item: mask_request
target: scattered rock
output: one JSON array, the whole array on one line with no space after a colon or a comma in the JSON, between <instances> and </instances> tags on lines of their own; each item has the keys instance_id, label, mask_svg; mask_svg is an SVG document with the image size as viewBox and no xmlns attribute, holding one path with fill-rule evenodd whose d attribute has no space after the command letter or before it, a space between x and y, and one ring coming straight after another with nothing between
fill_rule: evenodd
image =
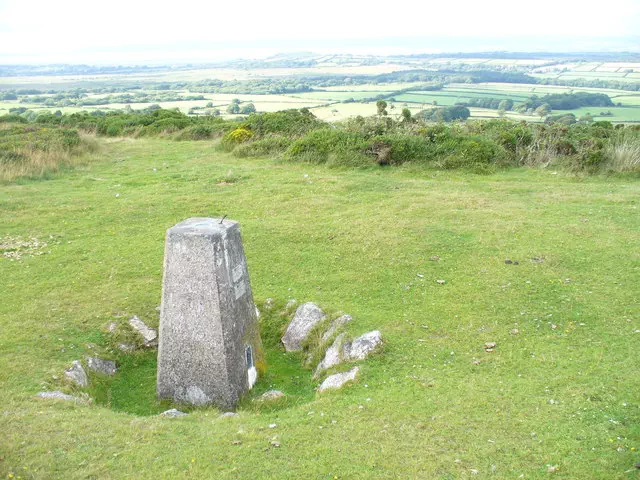
<instances>
[{"instance_id":1,"label":"scattered rock","mask_svg":"<svg viewBox=\"0 0 640 480\"><path fill-rule=\"evenodd\" d=\"M257 400L260 401L271 401L278 400L285 397L286 395L282 392L278 390L269 390L261 395Z\"/></svg>"},{"instance_id":2,"label":"scattered rock","mask_svg":"<svg viewBox=\"0 0 640 480\"><path fill-rule=\"evenodd\" d=\"M96 372L101 373L107 375L114 375L116 371L116 365L115 361L101 359L96 357L89 357L87 360L87 364L88 368Z\"/></svg>"},{"instance_id":3,"label":"scattered rock","mask_svg":"<svg viewBox=\"0 0 640 480\"><path fill-rule=\"evenodd\" d=\"M272 429L277 428L277 424L273 423L274 424L269 424L269 428Z\"/></svg>"},{"instance_id":4,"label":"scattered rock","mask_svg":"<svg viewBox=\"0 0 640 480\"><path fill-rule=\"evenodd\" d=\"M257 306L257 305L254 304L255 311L256 315L257 316L255 317L259 319L261 315L260 311Z\"/></svg>"},{"instance_id":5,"label":"scattered rock","mask_svg":"<svg viewBox=\"0 0 640 480\"><path fill-rule=\"evenodd\" d=\"M382 344L382 336L380 331L376 330L364 334L356 338L349 344L345 344L343 354L346 360L354 361L355 360L364 360Z\"/></svg>"},{"instance_id":6,"label":"scattered rock","mask_svg":"<svg viewBox=\"0 0 640 480\"><path fill-rule=\"evenodd\" d=\"M513 261L509 259L506 259L504 263L507 264L513 264Z\"/></svg>"},{"instance_id":7,"label":"scattered rock","mask_svg":"<svg viewBox=\"0 0 640 480\"><path fill-rule=\"evenodd\" d=\"M545 260L545 258L543 257L533 257L529 260L534 263L543 263Z\"/></svg>"},{"instance_id":8,"label":"scattered rock","mask_svg":"<svg viewBox=\"0 0 640 480\"><path fill-rule=\"evenodd\" d=\"M107 326L107 328L108 332L113 333L117 331L118 326L117 322L113 322L112 320Z\"/></svg>"},{"instance_id":9,"label":"scattered rock","mask_svg":"<svg viewBox=\"0 0 640 480\"><path fill-rule=\"evenodd\" d=\"M550 465L549 467L548 465L547 471L548 473L552 473L557 472L560 468L559 466L555 465Z\"/></svg>"},{"instance_id":10,"label":"scattered rock","mask_svg":"<svg viewBox=\"0 0 640 480\"><path fill-rule=\"evenodd\" d=\"M137 316L133 316L129 321L129 323L137 332L141 334L144 339L144 345L147 347L156 347L158 344L158 334L157 330L149 327L141 320Z\"/></svg>"},{"instance_id":11,"label":"scattered rock","mask_svg":"<svg viewBox=\"0 0 640 480\"><path fill-rule=\"evenodd\" d=\"M440 280L436 280L436 284L437 283L441 285L445 284L446 282L445 280L439 279Z\"/></svg>"},{"instance_id":12,"label":"scattered rock","mask_svg":"<svg viewBox=\"0 0 640 480\"><path fill-rule=\"evenodd\" d=\"M65 377L74 383L82 387L88 387L88 379L85 371L80 361L74 360L70 369L65 370Z\"/></svg>"},{"instance_id":13,"label":"scattered rock","mask_svg":"<svg viewBox=\"0 0 640 480\"><path fill-rule=\"evenodd\" d=\"M273 299L271 298L267 298L264 303L264 309L269 310L273 307Z\"/></svg>"},{"instance_id":14,"label":"scattered rock","mask_svg":"<svg viewBox=\"0 0 640 480\"><path fill-rule=\"evenodd\" d=\"M270 442L270 445L274 447L280 447L280 442L274 440Z\"/></svg>"},{"instance_id":15,"label":"scattered rock","mask_svg":"<svg viewBox=\"0 0 640 480\"><path fill-rule=\"evenodd\" d=\"M234 445L241 445L242 443L242 441L240 440L233 440L232 443Z\"/></svg>"},{"instance_id":16,"label":"scattered rock","mask_svg":"<svg viewBox=\"0 0 640 480\"><path fill-rule=\"evenodd\" d=\"M163 416L172 418L177 417L187 416L188 414L184 412L182 412L174 408L169 410L168 410L161 413L160 415Z\"/></svg>"},{"instance_id":17,"label":"scattered rock","mask_svg":"<svg viewBox=\"0 0 640 480\"><path fill-rule=\"evenodd\" d=\"M297 303L296 299L289 299L286 304L285 306L285 310L287 310L287 311L293 308Z\"/></svg>"},{"instance_id":18,"label":"scattered rock","mask_svg":"<svg viewBox=\"0 0 640 480\"><path fill-rule=\"evenodd\" d=\"M334 374L326 378L318 388L318 392L323 392L332 389L337 389L341 387L348 382L353 381L356 377L359 371L359 367L354 367L354 368L346 372Z\"/></svg>"},{"instance_id":19,"label":"scattered rock","mask_svg":"<svg viewBox=\"0 0 640 480\"><path fill-rule=\"evenodd\" d=\"M430 261L439 261L440 259L441 258L437 255L434 255L429 258Z\"/></svg>"},{"instance_id":20,"label":"scattered rock","mask_svg":"<svg viewBox=\"0 0 640 480\"><path fill-rule=\"evenodd\" d=\"M297 309L294 317L281 340L287 352L302 350L302 343L307 337L311 330L315 326L326 318L325 313L314 303L309 302L302 305Z\"/></svg>"},{"instance_id":21,"label":"scattered rock","mask_svg":"<svg viewBox=\"0 0 640 480\"><path fill-rule=\"evenodd\" d=\"M491 352L497 347L497 343L495 342L488 342L484 344L484 348L486 352Z\"/></svg>"},{"instance_id":22,"label":"scattered rock","mask_svg":"<svg viewBox=\"0 0 640 480\"><path fill-rule=\"evenodd\" d=\"M321 339L321 343L323 343L330 339L340 328L351 321L352 317L349 315L345 314L333 320L330 326L327 330L323 335Z\"/></svg>"},{"instance_id":23,"label":"scattered rock","mask_svg":"<svg viewBox=\"0 0 640 480\"><path fill-rule=\"evenodd\" d=\"M121 343L117 345L117 348L121 351L127 353L129 353L135 350L135 345L131 344L125 344Z\"/></svg>"},{"instance_id":24,"label":"scattered rock","mask_svg":"<svg viewBox=\"0 0 640 480\"><path fill-rule=\"evenodd\" d=\"M220 415L221 418L233 417L237 417L240 415L234 412L225 412Z\"/></svg>"},{"instance_id":25,"label":"scattered rock","mask_svg":"<svg viewBox=\"0 0 640 480\"><path fill-rule=\"evenodd\" d=\"M472 364L475 365L480 365L481 361L478 359L475 358L472 360Z\"/></svg>"},{"instance_id":26,"label":"scattered rock","mask_svg":"<svg viewBox=\"0 0 640 480\"><path fill-rule=\"evenodd\" d=\"M520 333L519 330L520 329L515 328L510 331L510 333L513 335L518 335Z\"/></svg>"},{"instance_id":27,"label":"scattered rock","mask_svg":"<svg viewBox=\"0 0 640 480\"><path fill-rule=\"evenodd\" d=\"M56 399L68 401L81 401L82 399L64 393L60 391L52 391L50 392L39 392L36 396L40 398L51 399Z\"/></svg>"},{"instance_id":28,"label":"scattered rock","mask_svg":"<svg viewBox=\"0 0 640 480\"><path fill-rule=\"evenodd\" d=\"M341 363L341 352L345 337L346 337L346 333L342 333L335 339L332 345L328 348L322 361L318 365L314 373L313 378L317 378L323 370L325 370Z\"/></svg>"}]
</instances>

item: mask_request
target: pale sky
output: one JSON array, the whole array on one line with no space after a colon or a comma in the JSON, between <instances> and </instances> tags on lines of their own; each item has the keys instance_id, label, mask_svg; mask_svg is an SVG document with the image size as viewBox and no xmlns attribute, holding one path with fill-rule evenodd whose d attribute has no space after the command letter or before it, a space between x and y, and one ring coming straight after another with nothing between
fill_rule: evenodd
<instances>
[{"instance_id":1,"label":"pale sky","mask_svg":"<svg viewBox=\"0 0 640 480\"><path fill-rule=\"evenodd\" d=\"M145 62L211 61L241 56L258 58L279 52L309 50L326 53L408 53L448 51L509 50L552 50L619 49L619 43L611 43L612 38L624 39L626 49L640 50L640 0L618 0L609 5L583 0L538 0L531 2L512 0L480 0L380 2L375 0L330 0L309 2L286 0L199 1L189 0L168 3L115 0L100 2L73 0L0 0L0 63L89 63L93 64ZM527 38L521 43L515 38Z\"/></svg>"}]
</instances>

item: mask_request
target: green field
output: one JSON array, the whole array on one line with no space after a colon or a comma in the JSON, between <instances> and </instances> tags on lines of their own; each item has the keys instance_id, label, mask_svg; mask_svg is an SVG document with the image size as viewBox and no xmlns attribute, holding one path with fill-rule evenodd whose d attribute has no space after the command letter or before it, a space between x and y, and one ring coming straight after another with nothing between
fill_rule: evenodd
<instances>
[{"instance_id":1,"label":"green field","mask_svg":"<svg viewBox=\"0 0 640 480\"><path fill-rule=\"evenodd\" d=\"M287 109L312 108L323 120L338 121L357 115L375 115L375 100L367 106L343 106L338 103L351 99L358 102L381 95L386 95L402 106L406 105L414 112L435 102L440 106L449 106L478 99L512 99L516 106L534 95L580 92L608 94L617 105L619 101L626 110L611 110L615 115L605 118L614 122L640 122L640 95L632 89L640 80L637 62L560 59L554 64L547 59L457 58L376 58L376 64L367 64L367 57L319 56L316 66L271 68L268 63L250 68L228 66L212 67L167 67L163 70L123 74L88 74L13 76L0 77L0 92L22 89L42 89L44 98L54 98L54 92L68 92L74 88L88 88L87 98L99 99L109 94L144 94L166 99L132 103L112 99L113 103L93 106L81 106L67 103L49 107L36 103L24 93L16 100L0 100L0 115L9 113L11 109L26 108L37 114L46 111L68 113L97 110L111 111L130 107L138 111L154 104L192 114L206 114L205 104L212 102L225 118L233 118L225 112L233 97L254 104L258 112L272 112ZM466 74L487 70L502 73L526 74L539 79L602 81L611 80L611 87L626 88L615 82L621 80L630 90L521 83L479 82L475 79L463 79ZM286 88L251 87L250 82L270 82L276 85L283 80L291 82ZM472 116L480 118L497 116L498 112L473 107ZM507 112L508 117L537 122L542 120L536 115ZM439 73L450 75L444 80L430 77L418 82L417 72ZM230 90L223 90L208 83L212 79L234 83ZM435 91L419 90L426 84L444 87ZM192 95L203 95L205 100L186 100ZM313 83L312 78L323 78L325 82ZM406 73L405 77L394 77L394 72ZM298 88L310 80L312 85ZM575 114L580 116L585 112L581 110Z\"/></svg>"},{"instance_id":2,"label":"green field","mask_svg":"<svg viewBox=\"0 0 640 480\"><path fill-rule=\"evenodd\" d=\"M0 474L5 478L206 478L351 479L356 478L635 479L640 458L640 366L638 362L640 257L639 183L631 178L585 177L541 169L513 169L486 176L412 168L341 169L263 159L244 160L220 153L213 142L111 139L95 161L45 180L0 185L0 243L6 253L18 239L37 238L48 245L14 262L0 254L3 296L0 305ZM272 297L278 307L271 315L263 308L263 328L269 368L235 418L220 418L216 408L193 409L188 417L172 419L154 415L166 407L154 401L155 351L126 355L108 351L112 343L105 326L136 314L155 327L158 321L165 230L186 217L226 215L241 223L254 296L259 307ZM296 354L285 355L276 340L287 319L276 313L289 298L316 302L333 313L341 310L355 317L348 329L353 335L380 328L386 340L384 351L362 364L358 382L336 393L319 396ZM118 358L121 370L112 382L100 381L90 392L96 401L88 405L36 399L36 391L70 388L60 380L64 368L88 354ZM290 398L280 406L259 405L250 400L269 388L281 388ZM485 352L485 342L498 342L494 352Z\"/></svg>"}]
</instances>

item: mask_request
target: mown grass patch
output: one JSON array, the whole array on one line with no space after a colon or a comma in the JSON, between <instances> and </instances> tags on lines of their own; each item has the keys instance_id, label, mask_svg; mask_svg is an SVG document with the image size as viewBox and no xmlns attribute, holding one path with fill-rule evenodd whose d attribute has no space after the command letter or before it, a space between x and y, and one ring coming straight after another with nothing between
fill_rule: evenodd
<instances>
[{"instance_id":1,"label":"mown grass patch","mask_svg":"<svg viewBox=\"0 0 640 480\"><path fill-rule=\"evenodd\" d=\"M209 142L173 142L166 139L115 140L104 149L101 160L48 181L0 186L0 225L11 238L58 238L50 254L25 258L22 263L0 258L3 296L0 302L0 427L1 475L28 471L33 478L250 478L549 478L631 478L638 460L640 414L637 352L639 261L637 250L639 185L634 179L578 176L562 170L510 169L479 176L460 171L428 170L411 163L391 168L341 169L305 163L280 163L268 158L240 159L217 151ZM386 340L384 352L362 363L359 380L342 391L319 396L295 378L306 371L295 357L266 355L271 367L254 394L273 386L293 395L291 404L281 407L244 407L237 418L220 418L216 408L194 409L188 417L173 419L115 411L102 405L77 405L33 398L36 392L58 385L54 380L73 360L95 351L86 345L107 343L99 333L119 312L134 312L154 324L161 286L165 229L190 216L224 216L240 221L253 291L258 306L267 298L307 300L351 314L350 335L380 328ZM264 343L275 342L286 319L275 316ZM232 187L219 188L217 180L231 170L244 178ZM153 367L145 352L139 382L151 386ZM498 343L492 353L483 349L486 342ZM561 467L554 474L547 473L549 465Z\"/></svg>"}]
</instances>

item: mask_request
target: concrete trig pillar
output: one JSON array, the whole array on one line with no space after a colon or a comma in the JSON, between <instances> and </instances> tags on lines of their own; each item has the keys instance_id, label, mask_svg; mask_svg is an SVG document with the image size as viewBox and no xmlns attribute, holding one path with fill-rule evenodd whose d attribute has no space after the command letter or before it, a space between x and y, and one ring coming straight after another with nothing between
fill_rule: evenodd
<instances>
[{"instance_id":1,"label":"concrete trig pillar","mask_svg":"<svg viewBox=\"0 0 640 480\"><path fill-rule=\"evenodd\" d=\"M211 218L190 218L169 229L166 235L163 287L160 322L157 382L157 394L160 399L166 398L195 405L213 404L222 409L233 409L243 393L252 387L264 362L256 311L252 295L239 225L236 221Z\"/></svg>"}]
</instances>

